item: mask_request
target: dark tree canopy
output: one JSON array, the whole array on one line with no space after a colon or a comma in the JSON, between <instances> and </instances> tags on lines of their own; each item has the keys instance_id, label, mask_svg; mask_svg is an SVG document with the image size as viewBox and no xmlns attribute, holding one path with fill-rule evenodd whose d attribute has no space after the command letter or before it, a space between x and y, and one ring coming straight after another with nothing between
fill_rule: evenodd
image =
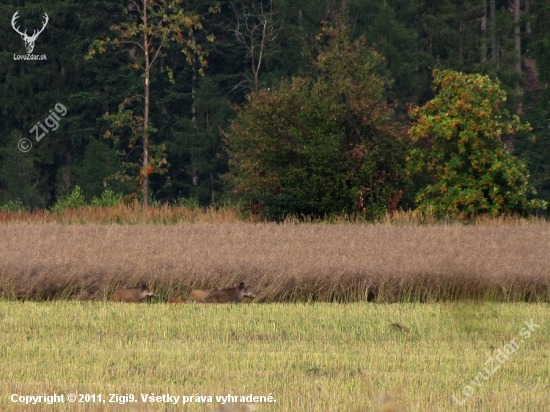
<instances>
[{"instance_id":1,"label":"dark tree canopy","mask_svg":"<svg viewBox=\"0 0 550 412\"><path fill-rule=\"evenodd\" d=\"M415 196L432 178L425 172L408 181L401 176L402 134L409 126L408 105L422 106L435 97L432 74L434 69L489 76L508 96L501 106L531 125L533 132L506 136L504 142L511 154L522 160L535 191L526 197L550 200L550 34L548 27L550 8L547 0L495 1L359 0L334 1L278 0L221 0L219 14L208 13L218 2L214 0L182 1L183 10L199 18L204 30L180 31L181 39L189 39L188 50L198 44L203 53L196 59L181 52L185 45L176 41L166 44L149 73L149 120L146 132L151 134L151 167L138 169L142 139L104 139L107 132L114 133L113 119L103 115L119 113L119 105L129 97L144 95L144 76L131 66L145 63L138 50L121 44L88 61L83 60L95 40L128 38L124 26L138 16L130 1L5 0L0 7L7 29L0 51L0 206L17 201L29 209L51 207L79 186L86 201L102 194L106 178L113 191L130 197L137 185L107 178L128 175L125 165L134 167L136 176L162 169L163 174L148 174L151 198L161 202L175 202L182 198L197 200L202 206L218 206L232 201L273 206L272 216L288 213L346 213L362 211L372 218L396 207L415 208ZM277 106L273 99L288 99L291 94L311 113L317 112L320 117L304 118L303 112L289 113L285 119L302 125L290 134L294 139L287 149L295 156L285 172L277 170L277 178L286 181L284 188L235 199L239 176L232 170L231 186L221 177L229 172L229 157L224 155L221 130L226 130L239 105L264 105L263 110ZM237 35L248 15L249 22L262 23L264 17L273 30L260 55ZM45 12L50 18L34 44L33 54L47 56L46 60L14 59L14 55L27 55L24 41L8 24L18 10L17 27L30 33L43 27ZM28 131L45 120L58 102L68 109L58 126L39 141ZM265 151L282 165L285 158L270 139L289 135L289 125L267 131L264 121L261 137ZM334 62L338 39L338 19L349 22L348 42L338 51L348 63ZM145 118L144 100L133 100L127 108L137 118ZM149 2L150 7L175 4L167 16L180 11L176 2ZM31 150L22 153L17 144L26 138L32 142ZM319 178L307 186L294 184L318 173ZM300 139L320 145L313 154L311 146L296 146ZM262 30L251 30L256 45L261 44ZM251 87L250 79L258 91L247 101ZM315 40L323 28L331 35ZM262 171L267 176L274 176L272 169ZM372 102L372 107L362 106L364 101ZM354 87L359 84L369 84L363 89ZM261 69L252 71L251 62ZM310 61L320 55L324 60Z\"/></svg>"},{"instance_id":2,"label":"dark tree canopy","mask_svg":"<svg viewBox=\"0 0 550 412\"><path fill-rule=\"evenodd\" d=\"M375 218L394 208L403 192L399 189L404 183L404 158L406 151L404 128L395 122L392 110L385 101L384 92L387 82L382 75L384 58L368 46L364 37L351 42L349 27L342 24L332 27L323 21L318 46L312 62L314 77L297 77L282 83L275 89L252 93L225 134L230 171L226 179L236 195L245 199L251 208L262 211L269 217L279 219L289 214L318 216L359 212Z\"/></svg>"}]
</instances>

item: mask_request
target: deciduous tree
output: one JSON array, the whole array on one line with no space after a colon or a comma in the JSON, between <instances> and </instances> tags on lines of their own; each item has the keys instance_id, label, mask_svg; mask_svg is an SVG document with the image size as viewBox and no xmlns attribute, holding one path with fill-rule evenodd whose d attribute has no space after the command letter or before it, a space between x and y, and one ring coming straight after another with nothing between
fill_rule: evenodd
<instances>
[{"instance_id":1,"label":"deciduous tree","mask_svg":"<svg viewBox=\"0 0 550 412\"><path fill-rule=\"evenodd\" d=\"M142 71L144 80L144 96L133 96L122 103L118 114L108 117L116 128L126 127L130 133L128 148L130 152L138 148L141 149L140 166L140 171L138 179L138 188L143 192L143 206L145 210L148 206L149 194L149 175L153 173L163 173L163 167L167 164L165 154L159 152L162 147L155 147L150 140L150 134L155 130L151 128L150 119L150 92L151 72L153 65L157 62L163 51L170 43L179 45L190 63L195 64L194 56L198 56L201 67L205 65L204 53L194 39L193 32L197 30L202 30L201 17L197 13L184 10L181 0L142 0L140 1L131 1L125 11L129 16L128 21L111 27L117 37L112 40L108 37L94 41L90 48L88 58L92 57L97 51L106 52L106 45L128 45L130 57L134 60L132 66ZM127 104L138 98L143 100L142 116L134 116L132 110L126 109ZM211 8L208 12L219 12L219 3L216 7ZM108 129L105 137L115 136ZM141 145L136 145L138 137L141 137ZM213 41L215 36L209 36L209 40ZM121 178L130 178L127 174Z\"/></svg>"},{"instance_id":2,"label":"deciduous tree","mask_svg":"<svg viewBox=\"0 0 550 412\"><path fill-rule=\"evenodd\" d=\"M361 38L351 42L349 35L349 27L338 20L334 26L321 21L322 31L317 38L320 45L314 56L312 73L316 77L298 77L282 82L276 90L261 90L248 96L249 103L240 110L237 118L224 133L230 169L227 179L235 195L245 199L253 210L261 210L269 217L279 219L289 214L318 216L360 212L371 218L375 218L396 207L402 194L401 189L404 178L404 159L406 152L403 127L392 121L393 112L384 99L384 91L388 81L382 76L384 59Z\"/></svg>"},{"instance_id":3,"label":"deciduous tree","mask_svg":"<svg viewBox=\"0 0 550 412\"><path fill-rule=\"evenodd\" d=\"M506 93L487 76L463 74L459 72L434 70L434 83L438 91L437 96L422 107L411 108L410 114L416 121L408 133L418 147L412 150L407 162L411 174L427 171L434 181L418 193L417 201L420 209L438 215L448 214L464 218L472 214L483 214L498 215L506 213L525 213L536 207L546 208L546 202L527 199L532 190L529 183L529 174L523 162L512 155L502 141L503 136L532 130L529 124L522 124L517 116L511 116L499 106L506 100Z\"/></svg>"}]
</instances>

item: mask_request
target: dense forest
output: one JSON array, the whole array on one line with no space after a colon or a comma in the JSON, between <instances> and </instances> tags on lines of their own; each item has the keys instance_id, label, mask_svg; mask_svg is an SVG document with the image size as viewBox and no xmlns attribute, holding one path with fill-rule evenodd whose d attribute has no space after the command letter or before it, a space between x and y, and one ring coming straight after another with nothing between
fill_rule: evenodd
<instances>
[{"instance_id":1,"label":"dense forest","mask_svg":"<svg viewBox=\"0 0 550 412\"><path fill-rule=\"evenodd\" d=\"M5 0L0 7L4 40L0 46L0 205L20 205L26 209L50 208L79 188L87 203L102 196L107 189L128 199L137 198L147 203L198 203L203 206L239 205L276 219L287 214L333 214L363 212L373 219L387 211L432 206L437 212L548 213L540 202L530 209L525 201L550 199L550 3L545 0L382 0L293 0L178 1L174 0L56 0L35 1ZM459 118L447 140L460 137L456 150L449 144L437 146L437 133L447 133L439 114L426 108L427 103L444 110L445 102L471 98L476 117ZM502 173L493 179L474 171L455 158L472 127L480 133L472 144L499 155L486 161L486 174L501 168ZM442 155L431 165L423 161L421 150ZM426 203L435 192L455 196ZM484 129L478 122L484 115L491 123ZM473 97L462 92L475 83ZM482 139L492 140L492 133L499 136L496 145ZM424 122L432 127L430 132L419 127ZM450 105L444 115L457 111ZM470 180L478 183L465 191Z\"/></svg>"}]
</instances>

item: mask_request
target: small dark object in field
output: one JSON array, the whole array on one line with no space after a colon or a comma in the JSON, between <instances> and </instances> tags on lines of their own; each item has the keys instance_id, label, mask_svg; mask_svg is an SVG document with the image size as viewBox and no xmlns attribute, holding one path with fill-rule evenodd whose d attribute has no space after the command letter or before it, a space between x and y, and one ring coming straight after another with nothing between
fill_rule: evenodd
<instances>
[{"instance_id":1,"label":"small dark object in field","mask_svg":"<svg viewBox=\"0 0 550 412\"><path fill-rule=\"evenodd\" d=\"M405 332L409 332L410 331L409 328L400 323L394 323L390 325L389 325L397 328Z\"/></svg>"}]
</instances>

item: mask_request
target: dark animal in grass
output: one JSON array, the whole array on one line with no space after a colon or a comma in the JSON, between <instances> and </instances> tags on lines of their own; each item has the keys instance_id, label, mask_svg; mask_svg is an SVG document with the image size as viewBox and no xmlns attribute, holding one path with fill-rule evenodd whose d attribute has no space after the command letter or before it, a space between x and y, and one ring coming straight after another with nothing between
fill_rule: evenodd
<instances>
[{"instance_id":1,"label":"dark animal in grass","mask_svg":"<svg viewBox=\"0 0 550 412\"><path fill-rule=\"evenodd\" d=\"M152 291L144 284L142 286L124 289L120 289L113 294L112 299L113 302L123 302L127 303L134 302L138 303L149 297L156 297Z\"/></svg>"},{"instance_id":2,"label":"dark animal in grass","mask_svg":"<svg viewBox=\"0 0 550 412\"><path fill-rule=\"evenodd\" d=\"M244 297L251 298L257 297L250 291L246 287L243 281L238 287L221 290L215 290L210 292L203 300L206 303L226 303L233 302L237 303L241 301Z\"/></svg>"},{"instance_id":3,"label":"dark animal in grass","mask_svg":"<svg viewBox=\"0 0 550 412\"><path fill-rule=\"evenodd\" d=\"M400 323L394 323L389 325L391 327L395 327L404 332L408 332L410 331L409 328L404 325Z\"/></svg>"},{"instance_id":4,"label":"dark animal in grass","mask_svg":"<svg viewBox=\"0 0 550 412\"><path fill-rule=\"evenodd\" d=\"M184 304L188 303L188 301L183 299L171 297L169 297L166 301L166 303L184 303Z\"/></svg>"}]
</instances>

